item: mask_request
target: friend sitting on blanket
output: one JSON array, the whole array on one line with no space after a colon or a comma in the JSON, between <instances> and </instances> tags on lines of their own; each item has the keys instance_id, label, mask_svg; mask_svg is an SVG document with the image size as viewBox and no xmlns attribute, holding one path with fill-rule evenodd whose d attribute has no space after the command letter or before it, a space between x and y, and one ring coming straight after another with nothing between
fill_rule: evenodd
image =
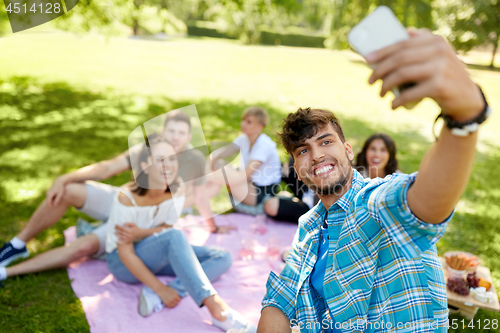
<instances>
[{"instance_id":1,"label":"friend sitting on blanket","mask_svg":"<svg viewBox=\"0 0 500 333\"><path fill-rule=\"evenodd\" d=\"M277 194L281 178L281 166L276 144L271 138L262 132L264 127L269 123L269 115L265 109L253 106L245 109L242 115L241 128L242 134L233 140L232 144L226 146L213 152L207 162L207 169L210 169L206 187L210 197L217 194L221 187L229 183L231 194L237 203L235 209L240 212L255 215L264 213L263 206L265 200ZM239 148L241 152L241 170L230 167L224 167L225 175L214 171L220 168L220 162L225 158L237 153Z\"/></svg>"},{"instance_id":2,"label":"friend sitting on blanket","mask_svg":"<svg viewBox=\"0 0 500 333\"><path fill-rule=\"evenodd\" d=\"M231 258L228 252L191 246L183 232L172 227L181 213L185 198L185 188L177 174L179 166L174 148L168 141L160 136L148 137L151 154L145 145L138 159L139 172L134 172L136 181L124 185L114 198L108 222L108 230L106 242L107 261L109 270L117 279L127 283L144 283L139 300L139 312L143 317L160 310L165 306L171 308L176 306L185 295L189 294L199 306L206 305L213 318L213 324L224 331L233 328L242 329L246 332L255 332L256 328L238 313L230 308L214 289L210 281L217 278L228 269L231 263ZM177 276L174 280L167 285L162 284L155 275L164 275ZM197 259L201 254L206 260Z\"/></svg>"},{"instance_id":3,"label":"friend sitting on blanket","mask_svg":"<svg viewBox=\"0 0 500 333\"><path fill-rule=\"evenodd\" d=\"M57 178L47 193L47 197L38 207L22 230L9 242L0 247L0 281L5 275L4 267L21 258L27 258L29 253L26 247L27 242L44 230L56 224L63 216L70 207L74 207L94 219L106 222L108 218L112 201L118 190L117 187L102 183L101 181L131 169L131 165L136 163L137 154L141 151L141 145L136 145L114 158L109 160L98 162L63 175ZM178 171L186 184L186 195L185 208L195 205L200 213L205 219L212 233L226 233L235 228L230 226L216 226L213 217L213 213L210 207L210 198L206 195L204 180L205 158L201 152L196 149L188 149L192 136L191 119L183 110L189 111L189 107L168 112L161 135L171 142L176 150L179 162L183 167ZM74 242L70 246L61 248L49 255L44 253L36 257L36 261L32 261L17 268L15 274L23 274L37 272L55 268L65 267L70 263L83 257L90 256L100 257L104 252L107 226L104 224Z\"/></svg>"}]
</instances>

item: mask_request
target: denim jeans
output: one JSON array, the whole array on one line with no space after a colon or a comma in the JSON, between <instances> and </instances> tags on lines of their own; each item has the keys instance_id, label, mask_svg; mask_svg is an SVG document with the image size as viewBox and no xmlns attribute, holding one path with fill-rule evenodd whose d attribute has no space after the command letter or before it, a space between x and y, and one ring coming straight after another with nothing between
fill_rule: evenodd
<instances>
[{"instance_id":1,"label":"denim jeans","mask_svg":"<svg viewBox=\"0 0 500 333\"><path fill-rule=\"evenodd\" d=\"M216 294L211 282L228 270L232 261L229 252L209 247L190 246L183 231L170 228L158 234L147 237L134 245L136 255L141 259L151 272L157 275L177 276L168 286L176 290L180 297L185 297L188 293L200 307L208 296ZM127 283L136 283L140 282L125 266L120 259L118 251L114 251L106 255L109 271L118 279Z\"/></svg>"}]
</instances>

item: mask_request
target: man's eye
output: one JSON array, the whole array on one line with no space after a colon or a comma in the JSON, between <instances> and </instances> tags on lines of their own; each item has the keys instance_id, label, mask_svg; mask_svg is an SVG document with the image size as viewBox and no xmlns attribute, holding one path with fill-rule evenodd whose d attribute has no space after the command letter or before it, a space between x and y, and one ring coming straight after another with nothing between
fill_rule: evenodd
<instances>
[{"instance_id":1,"label":"man's eye","mask_svg":"<svg viewBox=\"0 0 500 333\"><path fill-rule=\"evenodd\" d=\"M328 144L331 142L328 140L324 140L326 141L323 141L322 145L323 143L323 145Z\"/></svg>"},{"instance_id":2,"label":"man's eye","mask_svg":"<svg viewBox=\"0 0 500 333\"><path fill-rule=\"evenodd\" d=\"M297 154L300 155L306 152L308 150L304 149L302 150Z\"/></svg>"}]
</instances>

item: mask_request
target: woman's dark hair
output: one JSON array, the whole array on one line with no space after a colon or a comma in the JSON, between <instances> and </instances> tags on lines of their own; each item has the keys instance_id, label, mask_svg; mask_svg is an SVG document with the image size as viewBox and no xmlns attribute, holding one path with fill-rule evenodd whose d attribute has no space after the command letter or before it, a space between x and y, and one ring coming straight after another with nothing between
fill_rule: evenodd
<instances>
[{"instance_id":1,"label":"woman's dark hair","mask_svg":"<svg viewBox=\"0 0 500 333\"><path fill-rule=\"evenodd\" d=\"M156 144L164 142L173 147L171 143L166 139L160 135L156 134L152 134L147 137L146 142L143 146L139 155L137 164L140 168L141 162L146 162L150 156L150 150L149 148ZM145 195L148 190L148 174L141 170L134 181L136 187L131 191L141 196ZM177 174L175 181L166 188L165 192L170 192L174 193L180 184Z\"/></svg>"},{"instance_id":2,"label":"woman's dark hair","mask_svg":"<svg viewBox=\"0 0 500 333\"><path fill-rule=\"evenodd\" d=\"M355 168L359 170L368 170L368 165L366 157L367 150L372 142L377 139L382 139L389 153L389 160L387 164L384 169L386 175L389 175L395 172L398 168L398 162L396 158L396 146L394 141L391 137L386 134L382 133L376 133L369 137L365 142L361 152L356 156Z\"/></svg>"}]
</instances>

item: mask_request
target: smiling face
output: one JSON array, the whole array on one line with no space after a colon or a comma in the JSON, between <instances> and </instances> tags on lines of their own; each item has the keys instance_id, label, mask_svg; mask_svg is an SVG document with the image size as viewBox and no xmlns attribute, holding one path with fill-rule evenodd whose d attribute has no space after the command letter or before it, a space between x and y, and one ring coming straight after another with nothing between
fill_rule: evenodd
<instances>
[{"instance_id":1,"label":"smiling face","mask_svg":"<svg viewBox=\"0 0 500 333\"><path fill-rule=\"evenodd\" d=\"M251 136L259 133L262 132L264 126L261 123L256 116L252 115L250 115L241 120L241 131L248 136Z\"/></svg>"},{"instance_id":2,"label":"smiling face","mask_svg":"<svg viewBox=\"0 0 500 333\"><path fill-rule=\"evenodd\" d=\"M175 150L179 153L185 150L192 137L190 130L189 124L183 121L178 121L172 120L167 122L162 132L162 136L172 143Z\"/></svg>"},{"instance_id":3,"label":"smiling face","mask_svg":"<svg viewBox=\"0 0 500 333\"><path fill-rule=\"evenodd\" d=\"M347 142L343 142L331 124L318 128L317 133L297 146L292 153L295 161L294 166L298 176L306 185L316 191L320 196L341 195L346 192L349 187L352 176L352 172L351 161L354 156L351 145Z\"/></svg>"},{"instance_id":4,"label":"smiling face","mask_svg":"<svg viewBox=\"0 0 500 333\"><path fill-rule=\"evenodd\" d=\"M148 189L165 189L175 181L178 171L178 163L176 153L172 145L166 142L159 142L152 145L151 150L152 156L147 158L147 162L141 162L141 167L144 173L147 174L148 182Z\"/></svg>"},{"instance_id":5,"label":"smiling face","mask_svg":"<svg viewBox=\"0 0 500 333\"><path fill-rule=\"evenodd\" d=\"M390 156L389 151L385 143L382 139L374 139L370 144L366 152L366 161L368 165L369 170L375 167L378 171L383 173L388 162L389 162Z\"/></svg>"}]
</instances>

